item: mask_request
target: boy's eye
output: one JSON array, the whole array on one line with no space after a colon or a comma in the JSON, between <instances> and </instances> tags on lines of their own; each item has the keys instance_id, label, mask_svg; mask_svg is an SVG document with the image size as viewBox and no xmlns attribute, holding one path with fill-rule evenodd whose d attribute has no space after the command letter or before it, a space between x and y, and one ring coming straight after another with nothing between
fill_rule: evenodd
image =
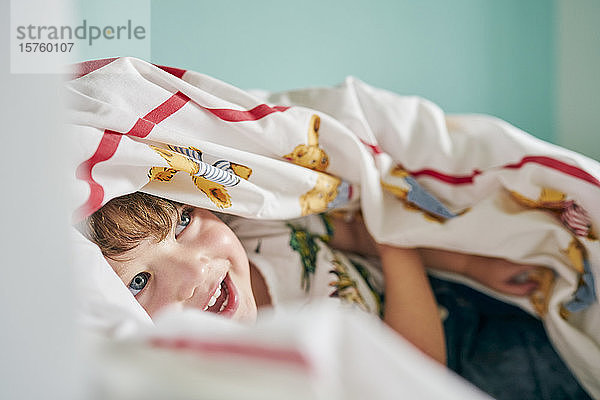
<instances>
[{"instance_id":1,"label":"boy's eye","mask_svg":"<svg viewBox=\"0 0 600 400\"><path fill-rule=\"evenodd\" d=\"M147 272L141 272L134 277L128 286L129 289L131 293L135 296L146 286L149 280L151 275Z\"/></svg>"},{"instance_id":2,"label":"boy's eye","mask_svg":"<svg viewBox=\"0 0 600 400\"><path fill-rule=\"evenodd\" d=\"M182 210L179 221L176 226L175 229L175 237L176 237L188 226L191 221L190 211L186 210Z\"/></svg>"}]
</instances>

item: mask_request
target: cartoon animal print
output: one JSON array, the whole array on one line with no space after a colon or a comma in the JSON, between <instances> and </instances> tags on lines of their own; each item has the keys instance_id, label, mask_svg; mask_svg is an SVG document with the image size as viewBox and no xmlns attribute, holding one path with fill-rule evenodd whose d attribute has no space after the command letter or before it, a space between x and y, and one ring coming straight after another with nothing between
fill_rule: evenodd
<instances>
[{"instance_id":1,"label":"cartoon animal print","mask_svg":"<svg viewBox=\"0 0 600 400\"><path fill-rule=\"evenodd\" d=\"M329 164L329 158L326 152L319 147L319 135L318 131L320 126L320 117L316 115L312 115L310 122L308 133L308 139L307 144L300 144L290 153L283 157L298 165L318 171L322 172L326 170Z\"/></svg>"},{"instance_id":2,"label":"cartoon animal print","mask_svg":"<svg viewBox=\"0 0 600 400\"><path fill-rule=\"evenodd\" d=\"M529 295L529 300L537 314L542 317L546 316L551 295L555 280L555 274L552 269L544 267L539 267L529 273L529 279L538 283L538 285L536 290Z\"/></svg>"},{"instance_id":3,"label":"cartoon animal print","mask_svg":"<svg viewBox=\"0 0 600 400\"><path fill-rule=\"evenodd\" d=\"M586 211L572 200L567 200L567 195L559 190L545 187L541 189L539 196L536 200L528 198L515 191L509 192L517 202L526 207L543 210L554 214L573 235L573 239L564 252L571 262L571 266L578 273L579 283L572 300L562 305L560 309L560 314L564 319L568 318L571 312L585 309L596 300L594 280L590 270L585 247L577 238L577 236L593 240L598 239L594 231L589 217ZM530 296L530 300L537 312L542 316L546 313L554 280L554 272L548 269L544 269L549 271L540 277L538 289Z\"/></svg>"},{"instance_id":4,"label":"cartoon animal print","mask_svg":"<svg viewBox=\"0 0 600 400\"><path fill-rule=\"evenodd\" d=\"M540 194L537 200L533 200L526 197L515 191L510 191L511 195L520 203L525 206L532 208L544 208L550 210L557 210L557 211L562 209L562 205L566 197L565 193L551 188L541 188Z\"/></svg>"},{"instance_id":5,"label":"cartoon animal print","mask_svg":"<svg viewBox=\"0 0 600 400\"><path fill-rule=\"evenodd\" d=\"M156 181L167 182L171 180L178 171L177 169L165 167L152 167L148 173L148 177L150 181Z\"/></svg>"},{"instance_id":6,"label":"cartoon animal print","mask_svg":"<svg viewBox=\"0 0 600 400\"><path fill-rule=\"evenodd\" d=\"M316 263L317 255L320 249L317 240L322 238L318 235L313 234L304 229L288 223L287 225L291 230L290 241L289 243L291 248L299 254L303 268L301 286L307 293L310 289L311 278L314 274L316 269Z\"/></svg>"},{"instance_id":7,"label":"cartoon animal print","mask_svg":"<svg viewBox=\"0 0 600 400\"><path fill-rule=\"evenodd\" d=\"M334 292L329 296L339 298L345 302L358 305L363 311L369 311L369 308L358 289L356 281L352 279L345 265L336 258L332 260L333 268L329 272L336 276L336 280L329 283L329 286L335 288Z\"/></svg>"},{"instance_id":8,"label":"cartoon animal print","mask_svg":"<svg viewBox=\"0 0 600 400\"><path fill-rule=\"evenodd\" d=\"M329 158L327 154L323 149L319 147L319 137L320 117L317 115L312 115L309 124L307 144L300 144L290 153L283 157L296 164L310 169L319 173L314 187L299 198L303 216L314 213L320 213L326 210L331 206L336 206L335 200L343 204L347 199L342 196L338 199L340 185L349 190L350 185L338 178L324 173L329 165Z\"/></svg>"},{"instance_id":9,"label":"cartoon animal print","mask_svg":"<svg viewBox=\"0 0 600 400\"><path fill-rule=\"evenodd\" d=\"M383 290L378 290L373 277L370 271L363 265L351 259L349 260L362 277L369 288L374 298L376 303L379 316L383 318L384 314L384 295Z\"/></svg>"},{"instance_id":10,"label":"cartoon animal print","mask_svg":"<svg viewBox=\"0 0 600 400\"><path fill-rule=\"evenodd\" d=\"M309 191L302 195L299 199L302 211L302 215L307 215L315 213L320 213L325 211L329 208L329 204L335 200L338 195L338 188L342 183L341 179L324 173L319 173L315 186Z\"/></svg>"},{"instance_id":11,"label":"cartoon animal print","mask_svg":"<svg viewBox=\"0 0 600 400\"><path fill-rule=\"evenodd\" d=\"M407 209L423 212L425 217L430 220L437 222L442 222L468 211L465 210L459 214L453 213L436 198L428 192L406 171L402 167L397 165L390 172L390 176L398 178L402 178L404 186L400 186L381 181L382 188L395 196L403 202Z\"/></svg>"},{"instance_id":12,"label":"cartoon animal print","mask_svg":"<svg viewBox=\"0 0 600 400\"><path fill-rule=\"evenodd\" d=\"M323 242L328 243L333 237L335 232L333 223L332 218L331 216L325 213L320 213L319 216L326 232L325 234L320 237Z\"/></svg>"},{"instance_id":13,"label":"cartoon animal print","mask_svg":"<svg viewBox=\"0 0 600 400\"><path fill-rule=\"evenodd\" d=\"M541 209L553 213L556 217L560 219L561 223L577 236L584 237L590 240L597 240L598 237L592 225L592 221L585 209L572 200L567 200L567 194L553 188L543 187L537 200L533 200L526 197L515 191L510 191L510 193L517 202L526 207Z\"/></svg>"},{"instance_id":14,"label":"cartoon animal print","mask_svg":"<svg viewBox=\"0 0 600 400\"><path fill-rule=\"evenodd\" d=\"M150 181L169 182L177 172L184 171L189 173L194 184L201 191L219 208L227 208L231 206L231 198L227 191L227 187L233 187L240 183L240 178L248 179L253 171L248 167L225 160L219 160L211 165L202 160L202 152L198 149L191 147L186 148L168 145L168 149L153 146L149 146L154 150L169 164L170 168L164 167L153 167L149 170L148 177Z\"/></svg>"},{"instance_id":15,"label":"cartoon animal print","mask_svg":"<svg viewBox=\"0 0 600 400\"><path fill-rule=\"evenodd\" d=\"M566 319L573 312L584 310L597 301L595 284L595 280L593 275L585 246L578 240L578 239L574 238L564 252L569 258L574 269L579 273L578 286L571 300L562 305L561 310L561 316Z\"/></svg>"}]
</instances>

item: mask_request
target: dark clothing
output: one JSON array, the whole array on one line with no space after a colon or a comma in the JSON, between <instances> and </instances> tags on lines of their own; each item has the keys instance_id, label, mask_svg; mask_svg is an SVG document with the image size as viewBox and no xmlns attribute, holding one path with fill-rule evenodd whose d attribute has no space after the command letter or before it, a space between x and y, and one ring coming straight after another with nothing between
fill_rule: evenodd
<instances>
[{"instance_id":1,"label":"dark clothing","mask_svg":"<svg viewBox=\"0 0 600 400\"><path fill-rule=\"evenodd\" d=\"M517 307L499 301L463 285L434 278L430 278L438 303L449 311L444 324L448 353L448 366L457 373L497 399L541 399L545 400L574 399L591 399L581 387L551 345L541 322Z\"/></svg>"}]
</instances>

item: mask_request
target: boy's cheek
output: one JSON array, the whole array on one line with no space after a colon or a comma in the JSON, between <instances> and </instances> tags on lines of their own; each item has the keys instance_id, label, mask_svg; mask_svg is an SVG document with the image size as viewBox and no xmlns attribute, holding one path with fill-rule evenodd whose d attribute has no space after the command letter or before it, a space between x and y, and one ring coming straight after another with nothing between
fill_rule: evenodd
<instances>
[{"instance_id":1,"label":"boy's cheek","mask_svg":"<svg viewBox=\"0 0 600 400\"><path fill-rule=\"evenodd\" d=\"M254 323L257 318L257 308L253 298L253 296L246 296L246 297L241 305L235 318L237 320L241 322L248 323Z\"/></svg>"}]
</instances>

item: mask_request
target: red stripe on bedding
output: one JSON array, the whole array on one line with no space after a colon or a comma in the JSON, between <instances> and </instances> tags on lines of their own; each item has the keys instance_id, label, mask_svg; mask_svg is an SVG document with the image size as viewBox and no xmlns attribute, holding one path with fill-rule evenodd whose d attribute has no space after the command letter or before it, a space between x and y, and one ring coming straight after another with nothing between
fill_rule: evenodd
<instances>
[{"instance_id":1,"label":"red stripe on bedding","mask_svg":"<svg viewBox=\"0 0 600 400\"><path fill-rule=\"evenodd\" d=\"M197 104L204 110L208 111L222 120L229 122L236 122L253 121L258 120L272 113L286 111L290 107L276 106L271 107L265 104L261 104L249 110L222 109L216 108L210 108ZM179 78L183 77L187 70L177 68L158 65L153 64L157 67Z\"/></svg>"},{"instance_id":2,"label":"red stripe on bedding","mask_svg":"<svg viewBox=\"0 0 600 400\"><path fill-rule=\"evenodd\" d=\"M365 141L361 139L359 139L363 145L364 145L369 148L374 155L377 155L383 153L383 152L379 146L377 145L370 144Z\"/></svg>"},{"instance_id":3,"label":"red stripe on bedding","mask_svg":"<svg viewBox=\"0 0 600 400\"><path fill-rule=\"evenodd\" d=\"M523 158L520 162L513 164L508 164L502 168L516 169L520 168L527 163L534 163L542 165L559 171L572 176L588 182L596 186L600 187L600 181L590 174L583 170L577 167L549 157L543 156L528 156Z\"/></svg>"},{"instance_id":4,"label":"red stripe on bedding","mask_svg":"<svg viewBox=\"0 0 600 400\"><path fill-rule=\"evenodd\" d=\"M79 165L76 170L76 177L87 182L90 188L90 193L86 202L75 211L75 218L78 219L88 216L101 207L104 196L104 191L101 185L96 182L92 176L92 170L98 163L106 161L114 155L124 134L106 129L94 155ZM190 99L181 92L177 92L164 102L152 110L143 117L138 119L134 125L125 135L140 137L142 138L148 136L154 127L159 123L182 108Z\"/></svg>"},{"instance_id":5,"label":"red stripe on bedding","mask_svg":"<svg viewBox=\"0 0 600 400\"><path fill-rule=\"evenodd\" d=\"M526 164L531 163L538 164L550 168L600 187L600 181L589 173L577 167L549 157L543 156L526 156L518 162L498 167L498 169L519 169ZM426 176L451 184L457 185L466 184L472 184L474 180L475 176L482 174L483 172L479 170L475 170L469 175L450 175L431 169L425 169L414 171L408 171L413 177Z\"/></svg>"},{"instance_id":6,"label":"red stripe on bedding","mask_svg":"<svg viewBox=\"0 0 600 400\"><path fill-rule=\"evenodd\" d=\"M519 169L528 163L535 163L550 168L600 187L600 182L597 178L585 171L577 167L547 156L526 156L518 162L498 167L500 169ZM415 177L427 176L449 184L457 185L468 184L472 184L476 176L483 173L479 170L474 170L471 174L465 175L451 175L431 169L424 169L415 171L406 171ZM369 148L375 156L383 152L378 145L369 144L361 139L362 144Z\"/></svg>"},{"instance_id":7,"label":"red stripe on bedding","mask_svg":"<svg viewBox=\"0 0 600 400\"><path fill-rule=\"evenodd\" d=\"M114 154L122 137L121 134L109 131L105 131L95 153L90 158L79 165L76 170L76 177L81 180L88 182L90 189L90 193L87 201L75 211L76 218L80 216L82 217L87 216L100 207L104 196L104 191L101 185L96 182L92 177L91 172L93 167L97 164L111 158Z\"/></svg>"},{"instance_id":8,"label":"red stripe on bedding","mask_svg":"<svg viewBox=\"0 0 600 400\"><path fill-rule=\"evenodd\" d=\"M176 93L164 102L144 116L143 119L151 122L154 124L158 124L164 120L168 117L176 112L183 107L186 103L190 101L190 98L181 92L177 91L179 92ZM138 136L143 137L147 136L147 134L144 136Z\"/></svg>"},{"instance_id":9,"label":"red stripe on bedding","mask_svg":"<svg viewBox=\"0 0 600 400\"><path fill-rule=\"evenodd\" d=\"M261 104L249 110L245 111L244 110L224 109L216 109L199 106L221 119L228 122L234 122L255 121L275 112L283 112L290 108L289 107L279 106L275 106L271 107L265 104Z\"/></svg>"},{"instance_id":10,"label":"red stripe on bedding","mask_svg":"<svg viewBox=\"0 0 600 400\"><path fill-rule=\"evenodd\" d=\"M441 172L429 169L425 169L408 173L415 177L424 176L428 176L439 180L449 184L453 184L457 185L464 184L469 184L473 183L474 177L482 173L480 172L482 171L476 170L470 175L458 175L454 176L441 173Z\"/></svg>"},{"instance_id":11,"label":"red stripe on bedding","mask_svg":"<svg viewBox=\"0 0 600 400\"><path fill-rule=\"evenodd\" d=\"M104 66L109 64L118 58L106 58L108 59L103 59L87 61L79 63L74 65L75 71L76 71L72 79L76 79L86 75Z\"/></svg>"},{"instance_id":12,"label":"red stripe on bedding","mask_svg":"<svg viewBox=\"0 0 600 400\"><path fill-rule=\"evenodd\" d=\"M89 215L101 207L104 196L104 190L92 177L91 171L98 163L106 161L112 157L116 151L119 144L121 133L105 129L104 135L100 142L96 151L92 157L79 165L76 171L77 178L88 182L90 189L90 194L87 201L75 211L75 218L82 218ZM143 138L149 135L155 126L176 112L189 102L190 98L181 92L177 92L164 102L148 113L143 117L138 119L134 125L125 135ZM255 121L275 112L283 112L290 107L277 106L271 107L265 104L261 104L248 111L243 111L231 109L212 109L200 106L222 120L229 122ZM110 139L117 135L119 140Z\"/></svg>"},{"instance_id":13,"label":"red stripe on bedding","mask_svg":"<svg viewBox=\"0 0 600 400\"><path fill-rule=\"evenodd\" d=\"M110 58L94 60L86 61L73 65L76 71L72 79L76 79L86 75L118 59L118 57ZM154 65L162 70L171 74L177 77L177 78L181 78L188 71L183 69L153 64Z\"/></svg>"},{"instance_id":14,"label":"red stripe on bedding","mask_svg":"<svg viewBox=\"0 0 600 400\"><path fill-rule=\"evenodd\" d=\"M180 338L170 339L160 338L150 339L150 344L155 347L173 350L178 350L206 355L209 354L214 355L237 356L252 359L263 360L294 365L307 371L311 371L311 365L308 359L299 351L292 349L279 349L252 344L231 343L219 342L209 342L191 339Z\"/></svg>"}]
</instances>

